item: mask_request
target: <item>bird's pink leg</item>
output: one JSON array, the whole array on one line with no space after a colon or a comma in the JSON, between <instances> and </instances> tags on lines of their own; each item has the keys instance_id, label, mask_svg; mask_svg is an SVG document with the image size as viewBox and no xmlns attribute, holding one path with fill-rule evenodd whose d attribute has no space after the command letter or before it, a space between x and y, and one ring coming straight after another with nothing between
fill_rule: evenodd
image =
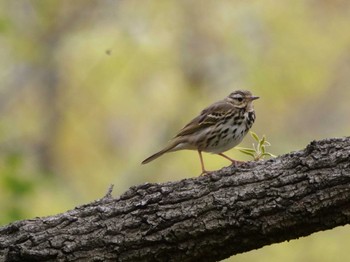
<instances>
[{"instance_id":1,"label":"bird's pink leg","mask_svg":"<svg viewBox=\"0 0 350 262\"><path fill-rule=\"evenodd\" d=\"M229 157L222 153L219 153L217 154L231 161L234 165L235 166L237 166L237 164L241 164L245 162L243 161L241 161L235 160Z\"/></svg>"},{"instance_id":2,"label":"bird's pink leg","mask_svg":"<svg viewBox=\"0 0 350 262\"><path fill-rule=\"evenodd\" d=\"M201 175L205 175L209 173L205 170L205 169L203 160L201 151L199 149L198 151L201 164L202 171Z\"/></svg>"}]
</instances>

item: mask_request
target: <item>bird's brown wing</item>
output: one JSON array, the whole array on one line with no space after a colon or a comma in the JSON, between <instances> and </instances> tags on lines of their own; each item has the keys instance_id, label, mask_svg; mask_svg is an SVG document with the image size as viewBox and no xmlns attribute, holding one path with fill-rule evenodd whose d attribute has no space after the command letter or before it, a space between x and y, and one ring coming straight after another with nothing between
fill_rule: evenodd
<instances>
[{"instance_id":1,"label":"bird's brown wing","mask_svg":"<svg viewBox=\"0 0 350 262\"><path fill-rule=\"evenodd\" d=\"M227 114L227 113L233 109L232 105L224 101L220 101L218 102L213 104L202 111L199 116L198 116L188 123L185 127L181 129L177 135L174 137L179 137L193 134L203 129L204 128L214 125L217 123L217 119L222 117L222 116Z\"/></svg>"}]
</instances>

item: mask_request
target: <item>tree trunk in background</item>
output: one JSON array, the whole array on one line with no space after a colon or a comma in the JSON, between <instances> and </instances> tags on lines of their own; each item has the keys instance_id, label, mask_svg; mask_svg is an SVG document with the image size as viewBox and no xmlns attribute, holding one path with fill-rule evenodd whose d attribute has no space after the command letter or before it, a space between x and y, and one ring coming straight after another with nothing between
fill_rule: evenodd
<instances>
[{"instance_id":1,"label":"tree trunk in background","mask_svg":"<svg viewBox=\"0 0 350 262\"><path fill-rule=\"evenodd\" d=\"M280 242L308 235L315 232L350 223L350 137L324 140L310 143L304 150L284 155L268 161L250 162L239 167L228 167L205 176L160 184L145 184L133 187L119 197L113 198L109 192L104 198L59 215L16 222L0 228L0 261L202 261L215 261L226 258L232 255Z\"/></svg>"},{"instance_id":2,"label":"tree trunk in background","mask_svg":"<svg viewBox=\"0 0 350 262\"><path fill-rule=\"evenodd\" d=\"M59 22L48 23L48 26L42 31L33 31L36 33L35 38L40 39L40 55L36 62L37 70L32 74L36 76L38 82L37 86L40 88L42 107L43 108L42 131L36 147L39 165L43 173L50 174L58 173L59 169L59 164L56 159L55 152L57 140L60 130L62 118L67 106L70 101L63 100L61 95L65 93L65 84L61 76L67 73L60 63L58 58L61 44L68 33L74 30L76 26L85 19L86 11L90 9L98 6L98 4L91 2L83 2L74 4L78 6L73 8L61 18L63 12L60 8L64 8L64 4L57 9L52 13L47 13L51 6L40 3L37 4L35 10L42 10L37 13L44 18Z\"/></svg>"}]
</instances>

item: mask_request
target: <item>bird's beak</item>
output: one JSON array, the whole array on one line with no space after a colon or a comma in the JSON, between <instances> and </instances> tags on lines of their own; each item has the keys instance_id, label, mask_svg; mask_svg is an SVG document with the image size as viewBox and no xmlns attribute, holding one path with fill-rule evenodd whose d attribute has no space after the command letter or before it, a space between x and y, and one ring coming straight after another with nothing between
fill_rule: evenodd
<instances>
[{"instance_id":1,"label":"bird's beak","mask_svg":"<svg viewBox=\"0 0 350 262\"><path fill-rule=\"evenodd\" d=\"M260 98L256 96L253 96L249 99L252 101Z\"/></svg>"}]
</instances>

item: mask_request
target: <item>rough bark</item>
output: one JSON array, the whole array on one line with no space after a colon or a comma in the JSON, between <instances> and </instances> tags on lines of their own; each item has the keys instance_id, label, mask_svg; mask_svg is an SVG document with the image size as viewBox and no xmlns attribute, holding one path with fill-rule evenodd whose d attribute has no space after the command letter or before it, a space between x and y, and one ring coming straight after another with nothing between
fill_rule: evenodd
<instances>
[{"instance_id":1,"label":"rough bark","mask_svg":"<svg viewBox=\"0 0 350 262\"><path fill-rule=\"evenodd\" d=\"M0 229L0 261L202 261L216 261L243 252L262 247L267 245L308 235L315 232L350 223L350 137L329 139L310 143L304 150L288 154L266 161L250 162L238 167L227 167L205 176L159 184L145 184L133 187L119 197L113 198L109 192L104 198L59 215L15 222Z\"/></svg>"}]
</instances>

